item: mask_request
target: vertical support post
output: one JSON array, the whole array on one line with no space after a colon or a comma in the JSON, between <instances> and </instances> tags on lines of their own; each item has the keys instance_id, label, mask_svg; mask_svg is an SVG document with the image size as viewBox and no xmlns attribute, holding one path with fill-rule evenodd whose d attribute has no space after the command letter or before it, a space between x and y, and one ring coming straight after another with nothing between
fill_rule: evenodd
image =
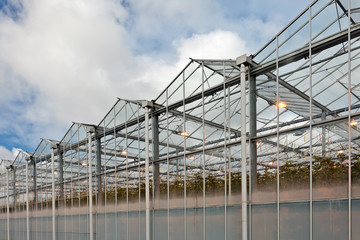
<instances>
[{"instance_id":1,"label":"vertical support post","mask_svg":"<svg viewBox=\"0 0 360 240\"><path fill-rule=\"evenodd\" d=\"M149 229L153 232L151 232L151 236L155 239L155 229L154 231L155 223L155 204L158 204L160 200L160 167L159 163L153 163L153 181L154 185L152 207L151 228ZM159 158L159 130L158 115L154 114L152 114L152 141L153 153L152 151L153 160L158 160Z\"/></svg>"},{"instance_id":2,"label":"vertical support post","mask_svg":"<svg viewBox=\"0 0 360 240\"><path fill-rule=\"evenodd\" d=\"M169 131L169 118L168 99L168 89L166 89L166 125L167 141L166 139L167 147L166 145L167 153L167 195L167 240L170 240L170 180L169 161L169 140L170 136Z\"/></svg>"},{"instance_id":3,"label":"vertical support post","mask_svg":"<svg viewBox=\"0 0 360 240\"><path fill-rule=\"evenodd\" d=\"M279 109L280 96L279 93L279 40L277 35L276 38L276 106L276 116L277 132L276 159L277 159L276 163L276 204L277 224L277 240L280 240L280 173L279 175L280 170L280 166L279 147L279 117L280 114Z\"/></svg>"},{"instance_id":4,"label":"vertical support post","mask_svg":"<svg viewBox=\"0 0 360 240\"><path fill-rule=\"evenodd\" d=\"M30 159L30 157L27 157L25 162L26 170L26 239L29 240L30 240L30 232L29 215L29 183L28 170L28 166Z\"/></svg>"},{"instance_id":5,"label":"vertical support post","mask_svg":"<svg viewBox=\"0 0 360 240\"><path fill-rule=\"evenodd\" d=\"M322 139L321 137L322 141L322 156L325 157L326 155L326 128L324 127L322 127ZM326 120L326 113L324 110L322 113L321 120L323 120L321 121Z\"/></svg>"},{"instance_id":6,"label":"vertical support post","mask_svg":"<svg viewBox=\"0 0 360 240\"><path fill-rule=\"evenodd\" d=\"M9 170L8 168L6 172L7 186L7 239L10 240L10 208L9 204L10 206L9 199Z\"/></svg>"},{"instance_id":7,"label":"vertical support post","mask_svg":"<svg viewBox=\"0 0 360 240\"><path fill-rule=\"evenodd\" d=\"M249 61L247 56L244 55L237 58L237 65L240 65L240 74L241 96L241 169L242 173L241 177L242 195L242 240L248 240L248 233L247 235L248 230L247 209L247 179L246 146L246 89L246 70L245 63Z\"/></svg>"},{"instance_id":8,"label":"vertical support post","mask_svg":"<svg viewBox=\"0 0 360 240\"><path fill-rule=\"evenodd\" d=\"M37 178L36 163L35 159L32 159L33 169L33 195L34 193L33 205L34 209L37 209L37 202L38 198L37 193Z\"/></svg>"},{"instance_id":9,"label":"vertical support post","mask_svg":"<svg viewBox=\"0 0 360 240\"><path fill-rule=\"evenodd\" d=\"M246 85L245 87L246 82L245 80L246 76L245 74L246 70L245 65L241 63L241 119L242 117L241 124L241 154L242 158L241 163L242 175L241 179L242 183L242 238L243 240L247 240L247 185L246 162Z\"/></svg>"},{"instance_id":10,"label":"vertical support post","mask_svg":"<svg viewBox=\"0 0 360 240\"><path fill-rule=\"evenodd\" d=\"M65 200L64 193L64 165L63 156L63 152L60 145L59 144L57 149L58 153L59 167L59 172L60 194L59 199L60 197L60 202L61 206L63 204Z\"/></svg>"},{"instance_id":11,"label":"vertical support post","mask_svg":"<svg viewBox=\"0 0 360 240\"><path fill-rule=\"evenodd\" d=\"M153 114L152 117L152 134L153 140L152 144L153 148L153 159L155 160L159 159L159 128L158 115ZM160 164L156 163L154 165L154 172L153 176L154 186L154 191L155 199L158 199L160 196L160 170L159 165Z\"/></svg>"},{"instance_id":12,"label":"vertical support post","mask_svg":"<svg viewBox=\"0 0 360 240\"><path fill-rule=\"evenodd\" d=\"M202 201L203 209L202 207L203 215L203 240L206 240L206 166L205 145L206 134L205 123L205 114L206 116L205 107L205 101L204 90L205 78L204 67L204 63L203 61L201 66L202 76L202 82L201 86L202 94L202 159L202 164L203 164L202 168L203 192L202 197L203 197ZM231 189L231 181L229 181L229 189Z\"/></svg>"},{"instance_id":13,"label":"vertical support post","mask_svg":"<svg viewBox=\"0 0 360 240\"><path fill-rule=\"evenodd\" d=\"M101 139L102 138L98 137L96 139L96 158L97 162L96 166L97 170L96 173L97 171L98 189L98 198L97 196L98 202L98 206L102 205L102 200L103 202L102 195L102 179L101 172L102 167L101 162Z\"/></svg>"},{"instance_id":14,"label":"vertical support post","mask_svg":"<svg viewBox=\"0 0 360 240\"><path fill-rule=\"evenodd\" d=\"M16 169L13 165L11 166L13 170L13 192L14 204L13 202L14 207L14 211L16 211L17 203L16 185Z\"/></svg>"},{"instance_id":15,"label":"vertical support post","mask_svg":"<svg viewBox=\"0 0 360 240\"><path fill-rule=\"evenodd\" d=\"M352 93L352 80L351 57L352 53L351 48L351 31L350 33L351 25L351 9L355 6L351 6L352 1L348 0L347 2L348 6L348 15L347 13L348 19L348 45L347 43L348 51L348 124L348 144L349 148L348 161L348 239L351 240L352 238L352 223L353 225L352 216L352 164L351 160L352 156L352 134L350 122L351 122L351 115Z\"/></svg>"},{"instance_id":16,"label":"vertical support post","mask_svg":"<svg viewBox=\"0 0 360 240\"><path fill-rule=\"evenodd\" d=\"M257 112L256 103L256 78L252 76L249 79L249 106L250 110L249 123L249 128L250 126L249 133L250 137L255 137L257 134L257 119L256 110ZM255 189L257 184L257 147L256 142L250 141L250 157L252 174L251 175L251 189Z\"/></svg>"},{"instance_id":17,"label":"vertical support post","mask_svg":"<svg viewBox=\"0 0 360 240\"><path fill-rule=\"evenodd\" d=\"M55 240L56 240L56 224L55 199L55 169L54 165L55 159L54 152L57 148L56 144L52 144L51 147L51 162L52 180L52 239Z\"/></svg>"},{"instance_id":18,"label":"vertical support post","mask_svg":"<svg viewBox=\"0 0 360 240\"><path fill-rule=\"evenodd\" d=\"M246 143L247 139L246 134L246 65L250 65L252 59L245 55L242 55L236 59L236 63L240 68L240 74L241 96L241 172L242 170L241 179L241 184L242 206L242 240L248 240L248 227L247 204L247 166ZM250 76L249 79L250 82ZM255 113L256 115L256 110Z\"/></svg>"},{"instance_id":19,"label":"vertical support post","mask_svg":"<svg viewBox=\"0 0 360 240\"><path fill-rule=\"evenodd\" d=\"M90 240L93 240L93 200L92 177L92 134L95 133L95 128L92 126L87 126L86 131L88 135L88 170L89 182L88 180L89 192L88 194L89 198L89 232Z\"/></svg>"},{"instance_id":20,"label":"vertical support post","mask_svg":"<svg viewBox=\"0 0 360 240\"><path fill-rule=\"evenodd\" d=\"M312 65L312 7L309 7L309 86L310 84L309 93L310 100L309 103L310 127L310 159L309 180L309 231L309 240L313 240L313 126L312 128L313 120L313 116L312 118L313 113L312 109L313 101L313 85L312 72L313 74ZM324 112L323 111L322 114L322 118L324 114ZM324 153L324 148L323 151Z\"/></svg>"},{"instance_id":21,"label":"vertical support post","mask_svg":"<svg viewBox=\"0 0 360 240\"><path fill-rule=\"evenodd\" d=\"M231 156L228 154L227 141L227 128L231 128L229 127L231 126L228 127L228 120L230 119L230 115L227 115L227 111L226 110L227 104L226 99L227 101L226 94L226 81L225 64L223 61L223 88L224 100L223 104L224 104L223 108L224 116L224 156L224 198L224 230L225 228L224 235L224 239L227 240L227 212L228 208L227 206L228 202L227 181L228 181L227 176L228 169L227 166L229 164Z\"/></svg>"},{"instance_id":22,"label":"vertical support post","mask_svg":"<svg viewBox=\"0 0 360 240\"><path fill-rule=\"evenodd\" d=\"M150 212L150 198L149 177L149 112L151 108L152 103L147 101L143 101L142 105L145 109L145 151L146 155L145 160L145 182L146 180L145 189L145 195L146 215L146 240L150 240Z\"/></svg>"},{"instance_id":23,"label":"vertical support post","mask_svg":"<svg viewBox=\"0 0 360 240\"><path fill-rule=\"evenodd\" d=\"M250 156L250 164L249 175L250 181L249 194L248 192L249 198L249 221L248 227L249 233L249 239L253 238L252 237L252 214L251 216L252 208L252 193L257 186L257 142L249 140ZM250 138L257 136L257 110L256 101L257 103L256 94L256 80L255 76L250 76L250 71L248 68L249 76L248 80L249 82L249 120L249 134Z\"/></svg>"}]
</instances>

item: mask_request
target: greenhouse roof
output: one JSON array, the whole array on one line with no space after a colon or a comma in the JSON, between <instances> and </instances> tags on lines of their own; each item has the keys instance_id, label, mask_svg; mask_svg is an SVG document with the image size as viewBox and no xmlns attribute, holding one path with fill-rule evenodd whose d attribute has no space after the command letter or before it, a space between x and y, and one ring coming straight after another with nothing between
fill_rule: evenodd
<instances>
[{"instance_id":1,"label":"greenhouse roof","mask_svg":"<svg viewBox=\"0 0 360 240\"><path fill-rule=\"evenodd\" d=\"M255 93L257 98L256 116L257 136L253 139L261 139L276 133L278 126L280 133L300 131L303 126L309 126L310 120L324 124L331 119L336 120L330 129L334 140L347 137L349 127L345 121L349 113L348 101L351 100L351 115L359 119L360 97L360 1L351 0L350 19L347 15L348 11L347 0L315 1L254 55L247 71L256 79ZM159 126L159 156L154 157L154 161L163 161L188 156L188 169L196 171L200 160L191 156L203 151L204 145L210 151L213 163L211 171L218 171L217 161L224 155L223 147L239 144L241 132L240 120L229 123L228 119L241 119L240 106L241 99L240 90L240 68L235 59L191 59L184 68L153 102L153 118ZM119 99L99 124L93 126L74 122L61 141L42 140L34 153L19 152L13 164L24 171L27 154L30 154L38 165L39 188L42 182L50 182L51 167L50 162L52 147L57 146L56 155L63 154L63 162L56 162L56 168L64 166L64 180L79 178L78 173L85 178L87 173L87 128L94 128L93 140L101 142L97 149L94 144L92 153L95 159L99 153L103 169L110 177L113 172L123 169L135 169L144 164L145 144L145 110L142 105L143 101ZM264 148L268 148L268 153L259 156L259 164L269 161L275 141L268 140L264 141ZM357 128L351 128L351 133L355 143L360 145L360 133ZM306 141L295 150L291 147L295 154L302 154L302 147L306 147L310 144ZM280 112L278 125L277 111L278 99L286 105ZM300 137L290 140L295 144L298 138L310 139L309 133L302 133ZM240 162L234 157L233 169L239 168ZM178 133L186 130L189 135L186 139ZM250 127L249 118L251 112L247 110L247 123ZM349 88L349 68L351 73L351 88ZM240 156L239 149L235 149L234 155ZM140 174L134 170L132 174L134 178ZM252 80L248 79L248 93ZM97 172L96 163L91 170ZM352 53L349 59L349 49ZM224 111L226 105L225 122Z\"/></svg>"}]
</instances>

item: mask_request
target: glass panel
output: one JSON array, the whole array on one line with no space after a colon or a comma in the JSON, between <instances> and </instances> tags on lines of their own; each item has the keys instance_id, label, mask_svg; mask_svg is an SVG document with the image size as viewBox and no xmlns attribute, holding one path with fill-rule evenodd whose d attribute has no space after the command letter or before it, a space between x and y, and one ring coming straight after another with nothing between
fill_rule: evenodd
<instances>
[{"instance_id":1,"label":"glass panel","mask_svg":"<svg viewBox=\"0 0 360 240\"><path fill-rule=\"evenodd\" d=\"M310 174L310 169L309 165L310 161L310 134L309 129L302 129L293 133L281 135L279 140L280 176L280 202L305 201L309 201L309 190L310 184L309 180Z\"/></svg>"},{"instance_id":2,"label":"glass panel","mask_svg":"<svg viewBox=\"0 0 360 240\"><path fill-rule=\"evenodd\" d=\"M320 146L314 149L313 178L313 196L314 202L313 211L314 223L313 227L314 237L326 236L337 239L341 236L346 238L348 234L347 228L348 210L348 206L344 200L339 200L346 198L348 194L347 189L348 168L347 157L349 153L347 145L347 125L343 123L339 123L335 125L325 125L320 128L314 128L314 138L318 140L318 133L322 133L325 127L325 135L327 139L327 144L324 151L320 156ZM330 223L330 218L335 225ZM314 144L317 140L313 140Z\"/></svg>"},{"instance_id":3,"label":"glass panel","mask_svg":"<svg viewBox=\"0 0 360 240\"><path fill-rule=\"evenodd\" d=\"M310 206L309 202L297 202L293 201L295 202L283 203L280 204L280 235L281 239L292 239L296 240L307 239L309 238L310 227L309 225L310 211L309 213Z\"/></svg>"},{"instance_id":4,"label":"glass panel","mask_svg":"<svg viewBox=\"0 0 360 240\"><path fill-rule=\"evenodd\" d=\"M170 215L170 235L171 239L183 239L185 229L184 228L184 184L183 159L181 157L170 161L170 171L171 175L170 182L170 206L171 210Z\"/></svg>"},{"instance_id":5,"label":"glass panel","mask_svg":"<svg viewBox=\"0 0 360 240\"><path fill-rule=\"evenodd\" d=\"M295 50L295 49L299 48L308 44L309 40L309 28L308 24L309 16L309 11L306 11L293 23L284 31L280 34L278 38L279 42L279 55L280 57Z\"/></svg>"},{"instance_id":6,"label":"glass panel","mask_svg":"<svg viewBox=\"0 0 360 240\"><path fill-rule=\"evenodd\" d=\"M260 64L266 62L273 60L276 58L276 40L274 39L262 50L254 57L254 61Z\"/></svg>"},{"instance_id":7,"label":"glass panel","mask_svg":"<svg viewBox=\"0 0 360 240\"><path fill-rule=\"evenodd\" d=\"M251 195L252 205L251 211L252 217L252 235L254 239L276 239L277 235L277 229L276 220L277 216L276 211L276 149L273 144L276 143L276 137L266 138L257 141L256 145L257 153L256 171L252 173L255 177L255 181L252 187Z\"/></svg>"}]
</instances>

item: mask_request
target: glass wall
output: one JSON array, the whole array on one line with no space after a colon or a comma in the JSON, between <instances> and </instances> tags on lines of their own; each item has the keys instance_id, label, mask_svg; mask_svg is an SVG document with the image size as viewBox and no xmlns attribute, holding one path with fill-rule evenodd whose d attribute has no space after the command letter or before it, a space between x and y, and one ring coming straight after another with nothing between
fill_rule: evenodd
<instances>
[{"instance_id":1,"label":"glass wall","mask_svg":"<svg viewBox=\"0 0 360 240\"><path fill-rule=\"evenodd\" d=\"M119 99L99 124L73 123L60 141L43 139L33 153L21 151L14 162L0 162L0 239L175 239L239 239L247 227L247 239L359 239L360 233L356 223L360 220L360 188L359 137L360 101L359 90L360 62L358 5L356 1L334 1L320 0L313 3L257 53L244 60L210 60L192 59L155 101L139 101ZM241 150L244 143L246 151Z\"/></svg>"}]
</instances>

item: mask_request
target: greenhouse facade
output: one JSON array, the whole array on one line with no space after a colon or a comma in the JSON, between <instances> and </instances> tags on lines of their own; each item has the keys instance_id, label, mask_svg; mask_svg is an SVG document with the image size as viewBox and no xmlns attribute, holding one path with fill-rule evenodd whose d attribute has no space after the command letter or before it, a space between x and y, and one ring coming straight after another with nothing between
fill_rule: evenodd
<instances>
[{"instance_id":1,"label":"greenhouse facade","mask_svg":"<svg viewBox=\"0 0 360 240\"><path fill-rule=\"evenodd\" d=\"M1 160L5 170L0 173L0 239L16 240L99 239L173 239L360 239L360 133L359 129L360 111L360 0L319 0L314 2L254 55L242 55L235 60L223 59L192 59L161 94L153 101L119 99L99 124L74 123L60 141L43 139L33 152L20 151L14 162Z\"/></svg>"}]
</instances>

